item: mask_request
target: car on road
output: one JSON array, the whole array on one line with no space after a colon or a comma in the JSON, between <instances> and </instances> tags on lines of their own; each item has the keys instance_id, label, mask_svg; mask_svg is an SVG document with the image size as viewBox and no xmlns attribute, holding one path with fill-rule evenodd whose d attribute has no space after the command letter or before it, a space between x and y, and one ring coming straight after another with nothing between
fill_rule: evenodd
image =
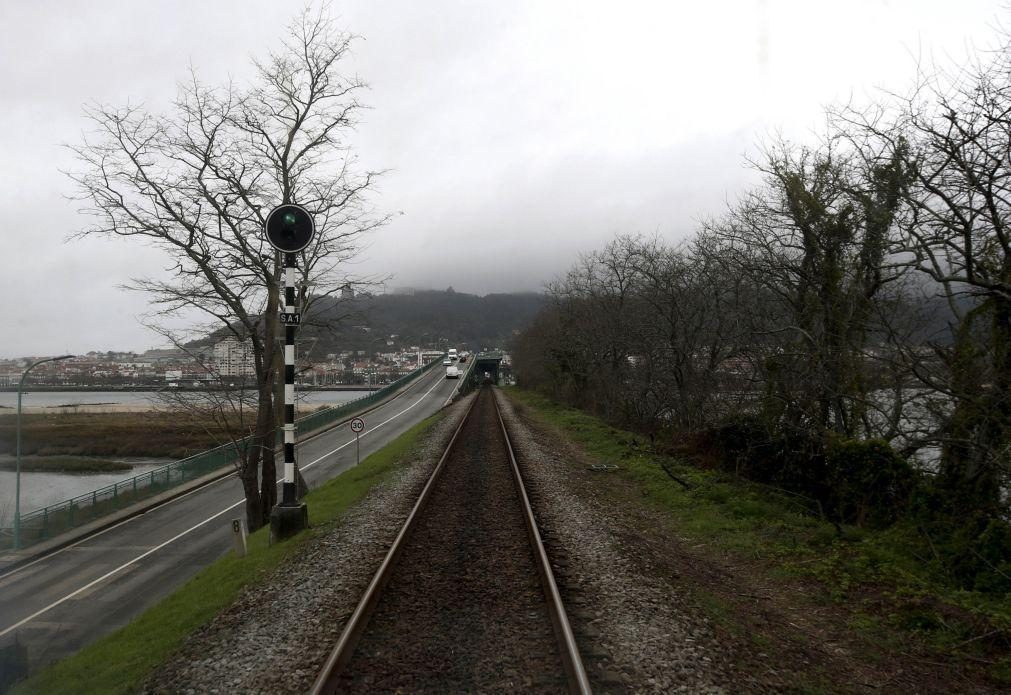
<instances>
[{"instance_id":1,"label":"car on road","mask_svg":"<svg viewBox=\"0 0 1011 695\"><path fill-rule=\"evenodd\" d=\"M446 379L459 379L460 375L459 369L455 366L449 366L446 371Z\"/></svg>"}]
</instances>

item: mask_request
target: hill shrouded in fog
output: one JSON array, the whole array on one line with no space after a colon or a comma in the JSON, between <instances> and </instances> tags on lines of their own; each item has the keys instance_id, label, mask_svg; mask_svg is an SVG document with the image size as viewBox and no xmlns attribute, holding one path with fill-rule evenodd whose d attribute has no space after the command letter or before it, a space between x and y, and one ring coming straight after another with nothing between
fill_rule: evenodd
<instances>
[{"instance_id":1,"label":"hill shrouded in fog","mask_svg":"<svg viewBox=\"0 0 1011 695\"><path fill-rule=\"evenodd\" d=\"M328 300L317 305L316 322L337 324L335 328L323 329L305 325L299 340L318 338L317 352L331 352L350 349L376 349L379 341L395 334L397 346L416 345L438 347L452 346L473 351L491 347L506 347L513 334L525 327L545 304L546 296L536 293L490 294L482 296L450 291L417 291L412 294L363 295L350 299Z\"/></svg>"}]
</instances>

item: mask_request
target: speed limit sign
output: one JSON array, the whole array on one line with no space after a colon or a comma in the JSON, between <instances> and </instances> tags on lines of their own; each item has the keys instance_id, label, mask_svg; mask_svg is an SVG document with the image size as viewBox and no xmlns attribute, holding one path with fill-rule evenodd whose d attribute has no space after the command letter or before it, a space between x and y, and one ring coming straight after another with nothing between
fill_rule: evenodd
<instances>
[{"instance_id":1,"label":"speed limit sign","mask_svg":"<svg viewBox=\"0 0 1011 695\"><path fill-rule=\"evenodd\" d=\"M360 462L360 453L359 434L364 430L365 424L363 419L357 417L351 420L350 425L351 430L355 433L356 453L356 464Z\"/></svg>"}]
</instances>

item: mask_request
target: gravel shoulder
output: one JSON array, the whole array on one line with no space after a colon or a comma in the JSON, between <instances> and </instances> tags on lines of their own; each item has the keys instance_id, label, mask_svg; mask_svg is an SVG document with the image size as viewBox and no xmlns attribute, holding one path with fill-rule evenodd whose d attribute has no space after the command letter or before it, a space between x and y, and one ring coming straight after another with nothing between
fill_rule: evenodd
<instances>
[{"instance_id":1,"label":"gravel shoulder","mask_svg":"<svg viewBox=\"0 0 1011 695\"><path fill-rule=\"evenodd\" d=\"M511 401L499 393L499 401L555 572L595 692L655 692L716 693L737 691L724 687L730 682L725 649L721 648L708 618L690 602L657 562L655 548L642 541L637 531L629 527L612 504L586 487L590 476L597 475L574 449L518 414Z\"/></svg>"}]
</instances>

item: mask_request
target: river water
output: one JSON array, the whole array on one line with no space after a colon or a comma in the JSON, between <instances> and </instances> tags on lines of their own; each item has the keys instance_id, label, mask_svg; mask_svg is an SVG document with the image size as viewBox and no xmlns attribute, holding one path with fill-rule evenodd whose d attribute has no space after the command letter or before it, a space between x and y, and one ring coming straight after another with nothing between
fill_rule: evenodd
<instances>
[{"instance_id":1,"label":"river water","mask_svg":"<svg viewBox=\"0 0 1011 695\"><path fill-rule=\"evenodd\" d=\"M22 514L59 502L158 468L169 463L172 459L105 457L100 457L106 460L122 461L131 465L133 470L105 473L21 472L21 498L20 503ZM9 526L14 513L16 488L16 472L12 470L0 470L0 527ZM13 459L13 456L3 456L3 460Z\"/></svg>"}]
</instances>

